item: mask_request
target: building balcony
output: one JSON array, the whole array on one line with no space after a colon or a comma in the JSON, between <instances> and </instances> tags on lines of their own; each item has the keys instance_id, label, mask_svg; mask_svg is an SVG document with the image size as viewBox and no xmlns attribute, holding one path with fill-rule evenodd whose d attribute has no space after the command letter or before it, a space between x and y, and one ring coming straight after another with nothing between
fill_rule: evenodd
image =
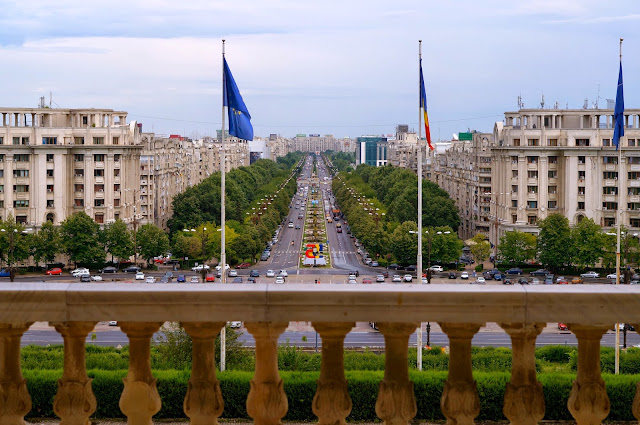
<instances>
[{"instance_id":1,"label":"building balcony","mask_svg":"<svg viewBox=\"0 0 640 425\"><path fill-rule=\"evenodd\" d=\"M566 322L578 340L578 370L570 395L564 401L576 422L598 424L609 414L609 398L601 375L600 337L616 323L640 323L640 287L624 285L529 286L393 285L277 285L210 285L206 286L113 284L106 286L72 283L22 283L18 285L0 284L0 380L3 390L0 423L19 424L31 408L31 398L20 367L21 337L34 321L48 321L64 338L64 370L58 384L53 410L63 423L87 423L102 400L96 400L85 366L85 342L97 321L118 320L122 331L130 337L129 368L118 403L129 424L149 424L162 405L150 365L150 339L165 321L179 322L193 338L193 361L188 388L179 389L185 392L184 414L195 423L215 423L224 410L224 396L217 378L214 360L214 339L227 321L240 319L254 338L256 367L246 403L248 413L257 424L278 424L288 411L288 402L278 370L277 341L290 321L311 321L322 340L322 360L317 389L311 408L320 423L342 423L353 409L344 372L344 338L357 322L375 321L385 340L385 371L375 403L377 415L388 424L408 424L418 412L408 365L409 339L420 322L438 322L449 338L449 372L441 399L442 413L450 422L471 424L480 411L480 396L473 377L471 358L472 338L486 322L497 322L512 337L512 373L504 394L504 414L511 423L538 423L545 415L543 385L537 380L534 350L537 337L547 322ZM626 394L625 400L633 400L633 394Z\"/></svg>"}]
</instances>

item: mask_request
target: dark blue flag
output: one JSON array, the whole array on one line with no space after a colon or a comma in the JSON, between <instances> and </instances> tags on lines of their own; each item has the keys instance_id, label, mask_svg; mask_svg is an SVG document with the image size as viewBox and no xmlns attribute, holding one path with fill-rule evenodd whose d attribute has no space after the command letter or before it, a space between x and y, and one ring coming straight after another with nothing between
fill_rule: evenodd
<instances>
[{"instance_id":1,"label":"dark blue flag","mask_svg":"<svg viewBox=\"0 0 640 425\"><path fill-rule=\"evenodd\" d=\"M253 128L250 121L251 117L235 82L227 63L226 59L224 59L224 97L224 106L228 106L229 128L229 134L244 140L253 140Z\"/></svg>"},{"instance_id":2,"label":"dark blue flag","mask_svg":"<svg viewBox=\"0 0 640 425\"><path fill-rule=\"evenodd\" d=\"M618 81L616 99L614 113L614 130L613 143L616 147L616 151L619 147L619 139L624 136L624 108L623 85L623 81L622 66L620 61L619 77Z\"/></svg>"}]
</instances>

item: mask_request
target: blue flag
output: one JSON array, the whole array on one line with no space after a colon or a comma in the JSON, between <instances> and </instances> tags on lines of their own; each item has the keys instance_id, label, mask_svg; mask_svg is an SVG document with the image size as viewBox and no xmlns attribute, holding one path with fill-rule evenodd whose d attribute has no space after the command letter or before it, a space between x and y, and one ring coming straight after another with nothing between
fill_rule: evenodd
<instances>
[{"instance_id":1,"label":"blue flag","mask_svg":"<svg viewBox=\"0 0 640 425\"><path fill-rule=\"evenodd\" d=\"M253 128L250 121L251 117L228 66L226 59L224 59L224 97L224 106L228 106L229 130L229 134L244 140L253 140Z\"/></svg>"},{"instance_id":2,"label":"blue flag","mask_svg":"<svg viewBox=\"0 0 640 425\"><path fill-rule=\"evenodd\" d=\"M616 147L616 150L619 149L619 141L620 137L624 136L624 106L623 85L623 81L622 66L620 61L619 77L618 80L617 90L614 113L614 128L613 143Z\"/></svg>"}]
</instances>

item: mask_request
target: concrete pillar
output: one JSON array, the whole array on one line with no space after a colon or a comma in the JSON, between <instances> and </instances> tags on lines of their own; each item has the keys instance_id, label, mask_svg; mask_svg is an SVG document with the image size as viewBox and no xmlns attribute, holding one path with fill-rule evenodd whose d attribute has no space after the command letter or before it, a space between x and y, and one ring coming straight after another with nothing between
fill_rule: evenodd
<instances>
[{"instance_id":1,"label":"concrete pillar","mask_svg":"<svg viewBox=\"0 0 640 425\"><path fill-rule=\"evenodd\" d=\"M0 423L4 425L25 425L24 416L30 411L32 406L30 396L27 389L26 382L21 372L20 341L22 336L29 328L32 323L22 322L20 323L4 323L0 324Z\"/></svg>"}]
</instances>

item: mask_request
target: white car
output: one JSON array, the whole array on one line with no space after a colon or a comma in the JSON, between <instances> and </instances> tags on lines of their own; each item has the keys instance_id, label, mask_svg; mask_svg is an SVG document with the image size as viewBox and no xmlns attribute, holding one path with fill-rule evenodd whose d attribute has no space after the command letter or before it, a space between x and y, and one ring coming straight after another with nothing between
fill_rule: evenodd
<instances>
[{"instance_id":1,"label":"white car","mask_svg":"<svg viewBox=\"0 0 640 425\"><path fill-rule=\"evenodd\" d=\"M98 275L95 275L90 277L92 281L103 281L103 280L102 276Z\"/></svg>"},{"instance_id":2,"label":"white car","mask_svg":"<svg viewBox=\"0 0 640 425\"><path fill-rule=\"evenodd\" d=\"M412 275L408 274L405 274L403 278L404 282L412 282Z\"/></svg>"},{"instance_id":3,"label":"white car","mask_svg":"<svg viewBox=\"0 0 640 425\"><path fill-rule=\"evenodd\" d=\"M143 272L139 271L140 272L137 272L135 276L135 280L145 280L145 276Z\"/></svg>"},{"instance_id":4,"label":"white car","mask_svg":"<svg viewBox=\"0 0 640 425\"><path fill-rule=\"evenodd\" d=\"M228 276L231 277L237 277L238 275L236 270L234 269L230 269L228 272Z\"/></svg>"},{"instance_id":5,"label":"white car","mask_svg":"<svg viewBox=\"0 0 640 425\"><path fill-rule=\"evenodd\" d=\"M426 277L422 277L421 279L421 283L423 284L427 284L429 283L427 278Z\"/></svg>"},{"instance_id":6,"label":"white car","mask_svg":"<svg viewBox=\"0 0 640 425\"><path fill-rule=\"evenodd\" d=\"M580 277L585 278L599 278L599 273L598 273L594 271L590 271L580 275Z\"/></svg>"},{"instance_id":7,"label":"white car","mask_svg":"<svg viewBox=\"0 0 640 425\"><path fill-rule=\"evenodd\" d=\"M612 274L607 275L607 279L615 279L617 278L617 274L616 273L612 273ZM621 276L622 278L622 274L621 272Z\"/></svg>"},{"instance_id":8,"label":"white car","mask_svg":"<svg viewBox=\"0 0 640 425\"><path fill-rule=\"evenodd\" d=\"M79 277L85 275L90 275L90 271L86 268L79 268L72 271L71 270L71 275L74 277Z\"/></svg>"},{"instance_id":9,"label":"white car","mask_svg":"<svg viewBox=\"0 0 640 425\"><path fill-rule=\"evenodd\" d=\"M290 228L294 228L294 224L293 222L289 222L288 227Z\"/></svg>"},{"instance_id":10,"label":"white car","mask_svg":"<svg viewBox=\"0 0 640 425\"><path fill-rule=\"evenodd\" d=\"M240 321L231 321L230 323L230 327L234 329L240 328L242 326L242 322Z\"/></svg>"},{"instance_id":11,"label":"white car","mask_svg":"<svg viewBox=\"0 0 640 425\"><path fill-rule=\"evenodd\" d=\"M396 274L396 275L393 276L392 281L393 282L401 282L402 280L401 276Z\"/></svg>"},{"instance_id":12,"label":"white car","mask_svg":"<svg viewBox=\"0 0 640 425\"><path fill-rule=\"evenodd\" d=\"M385 279L384 275L381 274L376 276L376 282L385 282Z\"/></svg>"},{"instance_id":13,"label":"white car","mask_svg":"<svg viewBox=\"0 0 640 425\"><path fill-rule=\"evenodd\" d=\"M276 276L275 283L278 284L284 284L285 282L285 281L284 277L280 276L278 276L277 278Z\"/></svg>"},{"instance_id":14,"label":"white car","mask_svg":"<svg viewBox=\"0 0 640 425\"><path fill-rule=\"evenodd\" d=\"M469 277L469 276L468 272L464 271L463 271L460 276L461 279L468 279Z\"/></svg>"},{"instance_id":15,"label":"white car","mask_svg":"<svg viewBox=\"0 0 640 425\"><path fill-rule=\"evenodd\" d=\"M218 271L220 271L222 267L220 266L222 265L218 265L214 268ZM229 264L225 264L225 270L231 269L230 268ZM210 267L205 265L205 269L210 269L208 268Z\"/></svg>"},{"instance_id":16,"label":"white car","mask_svg":"<svg viewBox=\"0 0 640 425\"><path fill-rule=\"evenodd\" d=\"M285 270L280 270L279 272L279 276L286 277L288 277L288 272Z\"/></svg>"},{"instance_id":17,"label":"white car","mask_svg":"<svg viewBox=\"0 0 640 425\"><path fill-rule=\"evenodd\" d=\"M155 277L151 276L147 276L145 280L146 283L155 283L156 281Z\"/></svg>"},{"instance_id":18,"label":"white car","mask_svg":"<svg viewBox=\"0 0 640 425\"><path fill-rule=\"evenodd\" d=\"M191 276L190 279L190 283L199 283L200 281L199 277L197 276Z\"/></svg>"},{"instance_id":19,"label":"white car","mask_svg":"<svg viewBox=\"0 0 640 425\"><path fill-rule=\"evenodd\" d=\"M478 284L485 284L486 282L485 283L485 278L481 276L479 277L477 277L476 282Z\"/></svg>"},{"instance_id":20,"label":"white car","mask_svg":"<svg viewBox=\"0 0 640 425\"><path fill-rule=\"evenodd\" d=\"M429 268L432 272L437 272L442 273L444 270L442 266L438 265L434 265Z\"/></svg>"},{"instance_id":21,"label":"white car","mask_svg":"<svg viewBox=\"0 0 640 425\"><path fill-rule=\"evenodd\" d=\"M109 321L108 325L111 326L118 326L118 322L116 321Z\"/></svg>"},{"instance_id":22,"label":"white car","mask_svg":"<svg viewBox=\"0 0 640 425\"><path fill-rule=\"evenodd\" d=\"M211 266L205 265L200 264L200 265L195 266L190 269L193 271L197 271L201 272L203 269L204 267L204 270L209 270Z\"/></svg>"},{"instance_id":23,"label":"white car","mask_svg":"<svg viewBox=\"0 0 640 425\"><path fill-rule=\"evenodd\" d=\"M266 277L275 277L275 271L273 270L267 270L266 275Z\"/></svg>"},{"instance_id":24,"label":"white car","mask_svg":"<svg viewBox=\"0 0 640 425\"><path fill-rule=\"evenodd\" d=\"M350 284L357 284L356 276L354 275L349 275L348 282Z\"/></svg>"}]
</instances>

